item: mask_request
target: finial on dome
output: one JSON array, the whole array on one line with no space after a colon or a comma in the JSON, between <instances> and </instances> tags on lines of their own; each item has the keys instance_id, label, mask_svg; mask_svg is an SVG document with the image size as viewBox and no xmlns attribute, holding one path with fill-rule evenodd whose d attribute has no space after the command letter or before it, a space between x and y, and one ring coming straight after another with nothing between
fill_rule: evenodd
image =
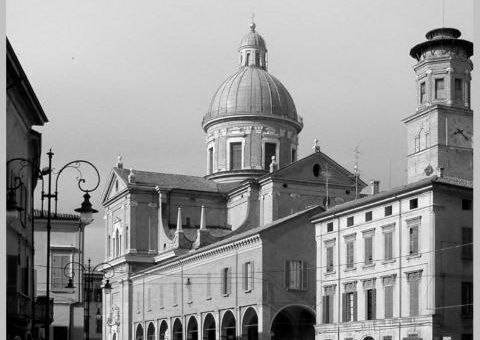
<instances>
[{"instance_id":1,"label":"finial on dome","mask_svg":"<svg viewBox=\"0 0 480 340\"><path fill-rule=\"evenodd\" d=\"M256 25L254 21L255 15L256 14L252 13L251 20L250 28L252 32L255 32Z\"/></svg>"}]
</instances>

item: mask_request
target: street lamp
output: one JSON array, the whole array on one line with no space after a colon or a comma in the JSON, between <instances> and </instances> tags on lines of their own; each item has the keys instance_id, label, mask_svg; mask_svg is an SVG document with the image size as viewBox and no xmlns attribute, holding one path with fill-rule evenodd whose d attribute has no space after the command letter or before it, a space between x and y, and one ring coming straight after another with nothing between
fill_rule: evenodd
<instances>
[{"instance_id":1,"label":"street lamp","mask_svg":"<svg viewBox=\"0 0 480 340\"><path fill-rule=\"evenodd\" d=\"M98 268L103 267L102 270L105 271L105 266L111 268L110 275L103 274L106 279L106 282L103 289L111 289L111 285L108 279L114 275L114 267L107 263L100 263L92 268L90 259L88 259L88 265L86 268L82 263L73 261L66 264L64 268L64 274L68 279L68 285L64 288L75 288L73 284L74 270L71 270L71 266L78 265L82 270L82 276L84 279L84 290L85 294L83 295L84 305L84 332L86 335L86 339L89 340L90 318L90 304L91 296L90 294L93 287L93 274ZM97 310L97 314L96 318L98 319L99 314Z\"/></svg>"},{"instance_id":2,"label":"street lamp","mask_svg":"<svg viewBox=\"0 0 480 340\"><path fill-rule=\"evenodd\" d=\"M46 285L46 298L47 302L46 309L45 332L46 339L49 340L50 328L50 272L50 249L52 208L50 199L55 198L55 204L54 217L57 218L58 188L58 181L61 174L66 168L74 168L79 172L80 176L78 179L78 188L84 193L84 200L80 208L75 209L80 215L80 220L86 224L90 223L93 219L93 213L99 212L93 208L89 200L90 196L89 193L97 189L100 183L100 176L98 170L91 162L84 160L75 160L68 163L61 168L56 174L55 187L55 191L52 193L52 175L53 171L52 162L52 158L54 154L50 149L48 153L48 167L40 171L32 162L27 159L21 158L10 159L7 163L7 168L10 162L19 161L30 164L34 170L39 172L39 176L42 180L42 185L41 200L42 208L41 212L43 215L43 204L45 197L47 200L47 222L46 226L47 232ZM18 183L17 177L15 177L13 185L8 189L7 206L7 215L14 217L18 216L18 209L15 203L13 191L17 190L21 186ZM86 182L80 170L82 164L88 165L94 170L97 177L96 185L89 189L82 187ZM48 190L45 194L43 179L47 174L48 178ZM32 181L38 177L32 176Z\"/></svg>"}]
</instances>

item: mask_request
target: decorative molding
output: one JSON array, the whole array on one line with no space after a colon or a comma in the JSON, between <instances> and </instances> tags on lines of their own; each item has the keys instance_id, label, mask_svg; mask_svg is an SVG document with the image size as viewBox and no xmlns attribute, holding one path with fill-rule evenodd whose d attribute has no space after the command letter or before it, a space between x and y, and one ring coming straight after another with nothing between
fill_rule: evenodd
<instances>
[{"instance_id":1,"label":"decorative molding","mask_svg":"<svg viewBox=\"0 0 480 340\"><path fill-rule=\"evenodd\" d=\"M346 241L351 240L355 240L356 238L356 232L352 233L346 235L343 235L343 236L345 240Z\"/></svg>"},{"instance_id":2,"label":"decorative molding","mask_svg":"<svg viewBox=\"0 0 480 340\"><path fill-rule=\"evenodd\" d=\"M376 278L371 278L369 279L362 279L363 287L365 289L374 289L376 284Z\"/></svg>"},{"instance_id":3,"label":"decorative molding","mask_svg":"<svg viewBox=\"0 0 480 340\"><path fill-rule=\"evenodd\" d=\"M348 293L350 292L354 292L356 291L356 287L357 281L355 281L357 280L345 283L344 284L344 291Z\"/></svg>"},{"instance_id":4,"label":"decorative molding","mask_svg":"<svg viewBox=\"0 0 480 340\"><path fill-rule=\"evenodd\" d=\"M409 218L405 220L406 224L407 227L418 226L422 223L421 222L422 216L415 216L417 217Z\"/></svg>"},{"instance_id":5,"label":"decorative molding","mask_svg":"<svg viewBox=\"0 0 480 340\"><path fill-rule=\"evenodd\" d=\"M396 274L392 274L390 275L382 276L382 281L384 286L391 286L395 284Z\"/></svg>"},{"instance_id":6,"label":"decorative molding","mask_svg":"<svg viewBox=\"0 0 480 340\"><path fill-rule=\"evenodd\" d=\"M422 275L423 269L419 269L421 270L411 271L413 272L408 272L404 273L407 275L407 282L416 281L420 280Z\"/></svg>"},{"instance_id":7,"label":"decorative molding","mask_svg":"<svg viewBox=\"0 0 480 340\"><path fill-rule=\"evenodd\" d=\"M334 295L335 293L336 284L332 284L330 285L324 286L325 295Z\"/></svg>"}]
</instances>

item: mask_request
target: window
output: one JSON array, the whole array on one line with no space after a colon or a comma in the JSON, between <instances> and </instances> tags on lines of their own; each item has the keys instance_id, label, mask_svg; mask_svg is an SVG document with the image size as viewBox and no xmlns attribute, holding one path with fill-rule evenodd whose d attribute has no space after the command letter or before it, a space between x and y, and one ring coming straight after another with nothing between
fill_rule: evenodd
<instances>
[{"instance_id":1,"label":"window","mask_svg":"<svg viewBox=\"0 0 480 340\"><path fill-rule=\"evenodd\" d=\"M321 164L316 163L315 165L314 163L312 170L314 177L319 177L321 168L320 165Z\"/></svg>"},{"instance_id":2,"label":"window","mask_svg":"<svg viewBox=\"0 0 480 340\"><path fill-rule=\"evenodd\" d=\"M387 216L391 216L392 214L392 206L390 205L391 206L386 206L384 209L384 215Z\"/></svg>"},{"instance_id":3,"label":"window","mask_svg":"<svg viewBox=\"0 0 480 340\"><path fill-rule=\"evenodd\" d=\"M385 260L389 260L393 259L393 232L385 232L384 235L384 258Z\"/></svg>"},{"instance_id":4,"label":"window","mask_svg":"<svg viewBox=\"0 0 480 340\"><path fill-rule=\"evenodd\" d=\"M102 302L102 288L100 287L95 287L94 290L93 294L93 298L95 302Z\"/></svg>"},{"instance_id":5,"label":"window","mask_svg":"<svg viewBox=\"0 0 480 340\"><path fill-rule=\"evenodd\" d=\"M365 213L365 221L371 221L372 219L372 211L369 211Z\"/></svg>"},{"instance_id":6,"label":"window","mask_svg":"<svg viewBox=\"0 0 480 340\"><path fill-rule=\"evenodd\" d=\"M64 270L65 266L69 263L71 258L70 254L66 254L53 253L52 256L51 284L53 289L62 289L66 287L68 283L68 278L65 274Z\"/></svg>"},{"instance_id":7,"label":"window","mask_svg":"<svg viewBox=\"0 0 480 340\"><path fill-rule=\"evenodd\" d=\"M472 260L473 258L473 229L470 227L462 227L462 259Z\"/></svg>"},{"instance_id":8,"label":"window","mask_svg":"<svg viewBox=\"0 0 480 340\"><path fill-rule=\"evenodd\" d=\"M326 248L326 263L327 269L326 267L327 272L333 272L333 265L334 267L333 257L334 249L333 245L331 245Z\"/></svg>"},{"instance_id":9,"label":"window","mask_svg":"<svg viewBox=\"0 0 480 340\"><path fill-rule=\"evenodd\" d=\"M107 248L107 256L110 257L111 255L111 237L112 236L108 235Z\"/></svg>"},{"instance_id":10,"label":"window","mask_svg":"<svg viewBox=\"0 0 480 340\"><path fill-rule=\"evenodd\" d=\"M456 78L455 79L455 100L463 101L463 83L462 79Z\"/></svg>"},{"instance_id":11,"label":"window","mask_svg":"<svg viewBox=\"0 0 480 340\"><path fill-rule=\"evenodd\" d=\"M246 56L246 64L244 65L248 66L250 63L250 53L247 53Z\"/></svg>"},{"instance_id":12,"label":"window","mask_svg":"<svg viewBox=\"0 0 480 340\"><path fill-rule=\"evenodd\" d=\"M473 286L472 282L462 282L461 285L461 314L462 318L472 318L473 314Z\"/></svg>"},{"instance_id":13,"label":"window","mask_svg":"<svg viewBox=\"0 0 480 340\"><path fill-rule=\"evenodd\" d=\"M393 318L393 285L385 285L384 288L384 315L385 319Z\"/></svg>"},{"instance_id":14,"label":"window","mask_svg":"<svg viewBox=\"0 0 480 340\"><path fill-rule=\"evenodd\" d=\"M161 283L159 285L159 307L162 308L164 307L164 285L165 284Z\"/></svg>"},{"instance_id":15,"label":"window","mask_svg":"<svg viewBox=\"0 0 480 340\"><path fill-rule=\"evenodd\" d=\"M298 260L292 260L286 261L285 276L285 287L289 290L306 290L306 275L305 262Z\"/></svg>"},{"instance_id":16,"label":"window","mask_svg":"<svg viewBox=\"0 0 480 340\"><path fill-rule=\"evenodd\" d=\"M351 216L347 218L347 227L352 226L353 226L354 222L354 218L355 217Z\"/></svg>"},{"instance_id":17,"label":"window","mask_svg":"<svg viewBox=\"0 0 480 340\"><path fill-rule=\"evenodd\" d=\"M473 340L473 335L470 333L464 333L463 335L462 333L462 337L461 340Z\"/></svg>"},{"instance_id":18,"label":"window","mask_svg":"<svg viewBox=\"0 0 480 340\"><path fill-rule=\"evenodd\" d=\"M212 277L211 273L207 273L206 278L206 292L207 298L211 297L212 293L211 292L211 277Z\"/></svg>"},{"instance_id":19,"label":"window","mask_svg":"<svg viewBox=\"0 0 480 340\"><path fill-rule=\"evenodd\" d=\"M97 308L96 319L96 332L98 333L102 333L102 317L101 313L100 308Z\"/></svg>"},{"instance_id":20,"label":"window","mask_svg":"<svg viewBox=\"0 0 480 340\"><path fill-rule=\"evenodd\" d=\"M349 269L353 268L354 266L354 240L349 240L351 241L347 241L346 246L346 268Z\"/></svg>"},{"instance_id":21,"label":"window","mask_svg":"<svg viewBox=\"0 0 480 340\"><path fill-rule=\"evenodd\" d=\"M366 312L366 319L368 320L372 320L376 319L376 289L368 289L366 292L366 303L365 305L366 309L365 314Z\"/></svg>"},{"instance_id":22,"label":"window","mask_svg":"<svg viewBox=\"0 0 480 340\"><path fill-rule=\"evenodd\" d=\"M325 287L325 295L322 297L323 301L323 323L327 324L329 323L333 323L334 309L334 286L328 286L330 287Z\"/></svg>"},{"instance_id":23,"label":"window","mask_svg":"<svg viewBox=\"0 0 480 340\"><path fill-rule=\"evenodd\" d=\"M407 278L409 286L409 306L410 316L418 316L419 314L419 286L421 275L421 271L415 271L417 272L412 272L407 274Z\"/></svg>"},{"instance_id":24,"label":"window","mask_svg":"<svg viewBox=\"0 0 480 340\"><path fill-rule=\"evenodd\" d=\"M272 162L272 157L275 156L276 156L276 144L274 143L265 143L264 158L264 168L265 170L269 170L270 169L270 165Z\"/></svg>"},{"instance_id":25,"label":"window","mask_svg":"<svg viewBox=\"0 0 480 340\"><path fill-rule=\"evenodd\" d=\"M426 90L426 86L425 82L422 82L420 85L420 102L422 105L425 101Z\"/></svg>"},{"instance_id":26,"label":"window","mask_svg":"<svg viewBox=\"0 0 480 340\"><path fill-rule=\"evenodd\" d=\"M343 293L343 297L342 301L343 305L343 320L344 322L355 321L357 320L357 292L346 292L348 293Z\"/></svg>"},{"instance_id":27,"label":"window","mask_svg":"<svg viewBox=\"0 0 480 340\"><path fill-rule=\"evenodd\" d=\"M221 293L224 295L229 295L231 292L231 269L230 267L226 267L222 269L221 274L221 280L222 278L221 287Z\"/></svg>"},{"instance_id":28,"label":"window","mask_svg":"<svg viewBox=\"0 0 480 340\"><path fill-rule=\"evenodd\" d=\"M260 66L260 55L258 51L256 54L255 52L255 64L256 66Z\"/></svg>"},{"instance_id":29,"label":"window","mask_svg":"<svg viewBox=\"0 0 480 340\"><path fill-rule=\"evenodd\" d=\"M242 143L240 142L233 142L231 143L230 144L230 170L238 170L242 168Z\"/></svg>"},{"instance_id":30,"label":"window","mask_svg":"<svg viewBox=\"0 0 480 340\"><path fill-rule=\"evenodd\" d=\"M443 83L445 83L443 78L438 78L440 79L435 79L435 99L444 99L445 97L445 87L444 89L445 84Z\"/></svg>"},{"instance_id":31,"label":"window","mask_svg":"<svg viewBox=\"0 0 480 340\"><path fill-rule=\"evenodd\" d=\"M364 238L365 256L365 264L368 265L373 263L373 236L369 236L369 237Z\"/></svg>"},{"instance_id":32,"label":"window","mask_svg":"<svg viewBox=\"0 0 480 340\"><path fill-rule=\"evenodd\" d=\"M328 224L327 222L327 232L332 232L333 230L333 222L329 222Z\"/></svg>"},{"instance_id":33,"label":"window","mask_svg":"<svg viewBox=\"0 0 480 340\"><path fill-rule=\"evenodd\" d=\"M412 255L417 255L418 253L418 225L414 225L416 226L411 226L409 229L409 254Z\"/></svg>"},{"instance_id":34,"label":"window","mask_svg":"<svg viewBox=\"0 0 480 340\"><path fill-rule=\"evenodd\" d=\"M178 291L177 282L173 282L172 285L173 292L172 297L172 305L176 306L178 303Z\"/></svg>"},{"instance_id":35,"label":"window","mask_svg":"<svg viewBox=\"0 0 480 340\"><path fill-rule=\"evenodd\" d=\"M472 210L472 200L468 199L462 199L462 210Z\"/></svg>"},{"instance_id":36,"label":"window","mask_svg":"<svg viewBox=\"0 0 480 340\"><path fill-rule=\"evenodd\" d=\"M292 148L291 151L291 162L295 162L296 160L296 149Z\"/></svg>"},{"instance_id":37,"label":"window","mask_svg":"<svg viewBox=\"0 0 480 340\"><path fill-rule=\"evenodd\" d=\"M253 262L245 262L244 265L244 274L243 287L244 291L249 291L253 290L254 278Z\"/></svg>"},{"instance_id":38,"label":"window","mask_svg":"<svg viewBox=\"0 0 480 340\"><path fill-rule=\"evenodd\" d=\"M213 173L213 162L214 158L213 147L210 147L208 150L208 173L211 174Z\"/></svg>"},{"instance_id":39,"label":"window","mask_svg":"<svg viewBox=\"0 0 480 340\"><path fill-rule=\"evenodd\" d=\"M409 202L409 207L410 209L414 209L418 207L418 200L416 197L415 199L411 199Z\"/></svg>"}]
</instances>

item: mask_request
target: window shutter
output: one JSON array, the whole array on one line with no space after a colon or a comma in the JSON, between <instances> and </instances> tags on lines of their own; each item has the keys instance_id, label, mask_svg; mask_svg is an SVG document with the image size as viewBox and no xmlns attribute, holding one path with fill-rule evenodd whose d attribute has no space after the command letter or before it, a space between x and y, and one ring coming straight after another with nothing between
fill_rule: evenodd
<instances>
[{"instance_id":1,"label":"window shutter","mask_svg":"<svg viewBox=\"0 0 480 340\"><path fill-rule=\"evenodd\" d=\"M342 318L343 322L347 322L347 295L346 293L342 293Z\"/></svg>"},{"instance_id":2,"label":"window shutter","mask_svg":"<svg viewBox=\"0 0 480 340\"><path fill-rule=\"evenodd\" d=\"M307 265L305 261L301 261L301 267L302 283L301 288L305 290L307 289L307 284L308 276L307 269Z\"/></svg>"},{"instance_id":3,"label":"window shutter","mask_svg":"<svg viewBox=\"0 0 480 340\"><path fill-rule=\"evenodd\" d=\"M372 238L370 237L366 238L365 239L365 263L368 264L372 263Z\"/></svg>"},{"instance_id":4,"label":"window shutter","mask_svg":"<svg viewBox=\"0 0 480 340\"><path fill-rule=\"evenodd\" d=\"M248 289L248 282L249 278L248 267L248 262L245 262L243 265L243 281L242 279L243 285L243 289L244 291Z\"/></svg>"},{"instance_id":5,"label":"window shutter","mask_svg":"<svg viewBox=\"0 0 480 340\"><path fill-rule=\"evenodd\" d=\"M376 318L376 289L372 289L372 319L375 320Z\"/></svg>"},{"instance_id":6,"label":"window shutter","mask_svg":"<svg viewBox=\"0 0 480 340\"><path fill-rule=\"evenodd\" d=\"M232 271L231 267L228 267L228 271L226 272L228 272L227 281L227 294L230 294L231 292L232 273Z\"/></svg>"},{"instance_id":7,"label":"window shutter","mask_svg":"<svg viewBox=\"0 0 480 340\"><path fill-rule=\"evenodd\" d=\"M414 316L418 315L418 286L419 282L420 281L416 280L410 282L410 316Z\"/></svg>"},{"instance_id":8,"label":"window shutter","mask_svg":"<svg viewBox=\"0 0 480 340\"><path fill-rule=\"evenodd\" d=\"M329 310L328 306L329 298L328 300L328 295L326 295L322 297L323 303L322 309L323 313L323 324L328 323L328 310Z\"/></svg>"},{"instance_id":9,"label":"window shutter","mask_svg":"<svg viewBox=\"0 0 480 340\"><path fill-rule=\"evenodd\" d=\"M385 289L385 318L389 318L393 317L393 286L385 286L384 291Z\"/></svg>"},{"instance_id":10,"label":"window shutter","mask_svg":"<svg viewBox=\"0 0 480 340\"><path fill-rule=\"evenodd\" d=\"M353 292L353 321L357 321L357 292L355 292L357 291Z\"/></svg>"},{"instance_id":11,"label":"window shutter","mask_svg":"<svg viewBox=\"0 0 480 340\"><path fill-rule=\"evenodd\" d=\"M206 282L207 280L206 285L206 293L207 297L210 297L211 295L211 273L207 273Z\"/></svg>"},{"instance_id":12,"label":"window shutter","mask_svg":"<svg viewBox=\"0 0 480 340\"><path fill-rule=\"evenodd\" d=\"M289 287L290 277L290 261L285 261L285 288L291 288Z\"/></svg>"},{"instance_id":13,"label":"window shutter","mask_svg":"<svg viewBox=\"0 0 480 340\"><path fill-rule=\"evenodd\" d=\"M221 294L226 294L226 272L225 268L222 268L220 277L221 279Z\"/></svg>"},{"instance_id":14,"label":"window shutter","mask_svg":"<svg viewBox=\"0 0 480 340\"><path fill-rule=\"evenodd\" d=\"M160 307L163 307L164 305L164 287L163 283L160 283L159 290L159 301Z\"/></svg>"},{"instance_id":15,"label":"window shutter","mask_svg":"<svg viewBox=\"0 0 480 340\"><path fill-rule=\"evenodd\" d=\"M254 262L252 262L254 261L250 262L250 289L253 290L254 288Z\"/></svg>"}]
</instances>

